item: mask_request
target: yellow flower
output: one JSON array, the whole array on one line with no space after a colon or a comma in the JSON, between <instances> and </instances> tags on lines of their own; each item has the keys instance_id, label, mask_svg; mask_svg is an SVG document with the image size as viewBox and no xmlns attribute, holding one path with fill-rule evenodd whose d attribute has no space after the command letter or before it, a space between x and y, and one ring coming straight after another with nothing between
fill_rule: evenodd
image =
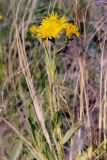
<instances>
[{"instance_id":1,"label":"yellow flower","mask_svg":"<svg viewBox=\"0 0 107 160\"><path fill-rule=\"evenodd\" d=\"M0 15L0 20L3 20L4 18L4 16L2 15Z\"/></svg>"},{"instance_id":2,"label":"yellow flower","mask_svg":"<svg viewBox=\"0 0 107 160\"><path fill-rule=\"evenodd\" d=\"M79 28L75 25L74 25L71 23L67 23L65 28L66 30L66 35L69 39L70 38L74 35L76 35L78 37L80 35Z\"/></svg>"},{"instance_id":3,"label":"yellow flower","mask_svg":"<svg viewBox=\"0 0 107 160\"><path fill-rule=\"evenodd\" d=\"M49 40L47 39L57 38L59 37L62 30L66 25L66 17L64 16L61 18L58 17L57 13L53 13L48 16L50 17L45 17L42 21L40 26L39 27L37 31L37 37L39 38Z\"/></svg>"},{"instance_id":4,"label":"yellow flower","mask_svg":"<svg viewBox=\"0 0 107 160\"><path fill-rule=\"evenodd\" d=\"M37 32L38 29L36 25L34 25L34 24L30 26L29 31L30 32L36 36Z\"/></svg>"}]
</instances>

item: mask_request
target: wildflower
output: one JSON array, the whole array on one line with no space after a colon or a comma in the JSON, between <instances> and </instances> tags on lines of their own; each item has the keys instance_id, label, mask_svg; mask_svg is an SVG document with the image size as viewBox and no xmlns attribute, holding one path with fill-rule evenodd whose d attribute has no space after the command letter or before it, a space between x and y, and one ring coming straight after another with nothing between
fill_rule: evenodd
<instances>
[{"instance_id":1,"label":"wildflower","mask_svg":"<svg viewBox=\"0 0 107 160\"><path fill-rule=\"evenodd\" d=\"M0 20L3 20L4 18L4 16L0 14Z\"/></svg>"},{"instance_id":2,"label":"wildflower","mask_svg":"<svg viewBox=\"0 0 107 160\"><path fill-rule=\"evenodd\" d=\"M70 38L74 35L76 35L78 38L79 34L80 36L79 29L76 25L74 25L71 23L67 23L65 28L66 30L66 35L69 39Z\"/></svg>"},{"instance_id":3,"label":"wildflower","mask_svg":"<svg viewBox=\"0 0 107 160\"><path fill-rule=\"evenodd\" d=\"M45 17L41 22L41 24L38 29L37 33L37 37L39 38L48 40L49 39L57 38L59 37L61 32L64 28L66 24L66 17L64 16L61 18L58 17L57 13L53 13L48 16L50 17Z\"/></svg>"},{"instance_id":4,"label":"wildflower","mask_svg":"<svg viewBox=\"0 0 107 160\"><path fill-rule=\"evenodd\" d=\"M29 31L36 36L37 32L38 29L36 25L35 26L34 24L30 26Z\"/></svg>"}]
</instances>

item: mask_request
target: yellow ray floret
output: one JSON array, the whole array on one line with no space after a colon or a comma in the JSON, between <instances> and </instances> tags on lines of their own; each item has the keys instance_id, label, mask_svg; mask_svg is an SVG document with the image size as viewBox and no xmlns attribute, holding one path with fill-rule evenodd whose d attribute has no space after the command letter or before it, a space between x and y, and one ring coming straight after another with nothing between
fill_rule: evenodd
<instances>
[{"instance_id":1,"label":"yellow ray floret","mask_svg":"<svg viewBox=\"0 0 107 160\"><path fill-rule=\"evenodd\" d=\"M40 27L39 27L37 36L40 38L45 39L50 39L59 37L62 30L62 28L63 30L66 24L66 17L64 16L61 18L58 17L57 13L54 14L53 12L50 16L49 14L49 17L45 17L42 21Z\"/></svg>"},{"instance_id":2,"label":"yellow ray floret","mask_svg":"<svg viewBox=\"0 0 107 160\"><path fill-rule=\"evenodd\" d=\"M59 37L62 30L65 28L66 24L66 17L64 16L61 18L58 17L57 13L53 13L51 14L47 17L46 17L42 20L40 25L39 27L33 26L32 25L29 31L35 35L39 38L42 39L46 39L46 40Z\"/></svg>"},{"instance_id":3,"label":"yellow ray floret","mask_svg":"<svg viewBox=\"0 0 107 160\"><path fill-rule=\"evenodd\" d=\"M66 30L66 35L69 39L70 38L74 35L76 35L78 37L80 35L79 28L75 25L71 23L67 23L65 28Z\"/></svg>"}]
</instances>

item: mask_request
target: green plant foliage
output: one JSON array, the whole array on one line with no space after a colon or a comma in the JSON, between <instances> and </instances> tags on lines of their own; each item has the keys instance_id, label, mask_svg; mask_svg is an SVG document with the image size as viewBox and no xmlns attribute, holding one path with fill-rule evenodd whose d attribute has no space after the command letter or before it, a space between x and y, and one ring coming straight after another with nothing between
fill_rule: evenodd
<instances>
[{"instance_id":1,"label":"green plant foliage","mask_svg":"<svg viewBox=\"0 0 107 160\"><path fill-rule=\"evenodd\" d=\"M75 136L73 135L78 131L82 124L80 123L81 124L76 124L69 129L65 134L63 138L61 140L61 144L63 144L63 145L68 142L69 139L73 137L71 136Z\"/></svg>"},{"instance_id":2,"label":"green plant foliage","mask_svg":"<svg viewBox=\"0 0 107 160\"><path fill-rule=\"evenodd\" d=\"M55 131L56 131L58 127L60 127L63 122L62 119L63 118L62 111L60 110L54 114L51 124L52 128L52 132L55 133Z\"/></svg>"}]
</instances>

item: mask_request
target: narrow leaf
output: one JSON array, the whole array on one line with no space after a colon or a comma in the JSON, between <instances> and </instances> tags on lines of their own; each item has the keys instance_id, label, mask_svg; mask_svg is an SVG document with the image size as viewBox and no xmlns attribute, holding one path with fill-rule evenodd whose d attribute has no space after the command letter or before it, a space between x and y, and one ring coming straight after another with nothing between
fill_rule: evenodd
<instances>
[{"instance_id":1,"label":"narrow leaf","mask_svg":"<svg viewBox=\"0 0 107 160\"><path fill-rule=\"evenodd\" d=\"M75 133L81 126L83 124L76 124L68 130L62 139L61 142L62 145L66 143Z\"/></svg>"}]
</instances>

